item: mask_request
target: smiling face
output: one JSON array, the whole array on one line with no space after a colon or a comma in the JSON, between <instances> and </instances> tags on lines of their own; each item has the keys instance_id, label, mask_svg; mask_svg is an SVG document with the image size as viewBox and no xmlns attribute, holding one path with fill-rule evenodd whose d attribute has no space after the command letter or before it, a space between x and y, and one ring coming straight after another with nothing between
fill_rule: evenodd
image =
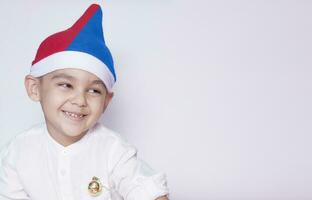
<instances>
[{"instance_id":1,"label":"smiling face","mask_svg":"<svg viewBox=\"0 0 312 200\"><path fill-rule=\"evenodd\" d=\"M40 101L49 133L54 139L64 146L69 145L77 141L84 136L89 129L95 124L105 110L113 95L112 93L108 93L102 81L96 76L86 71L75 69L63 69L54 71L45 75L39 79L28 75L25 79L25 83L28 94L33 100Z\"/></svg>"}]
</instances>

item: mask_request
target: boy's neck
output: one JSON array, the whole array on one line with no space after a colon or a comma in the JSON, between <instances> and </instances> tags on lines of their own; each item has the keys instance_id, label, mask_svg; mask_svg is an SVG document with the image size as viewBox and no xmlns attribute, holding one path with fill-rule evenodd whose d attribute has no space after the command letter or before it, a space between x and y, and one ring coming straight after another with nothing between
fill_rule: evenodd
<instances>
[{"instance_id":1,"label":"boy's neck","mask_svg":"<svg viewBox=\"0 0 312 200\"><path fill-rule=\"evenodd\" d=\"M56 142L65 147L66 147L74 143L75 143L81 139L87 132L87 131L84 132L77 136L67 136L56 131L51 127L47 124L47 129L49 134Z\"/></svg>"}]
</instances>

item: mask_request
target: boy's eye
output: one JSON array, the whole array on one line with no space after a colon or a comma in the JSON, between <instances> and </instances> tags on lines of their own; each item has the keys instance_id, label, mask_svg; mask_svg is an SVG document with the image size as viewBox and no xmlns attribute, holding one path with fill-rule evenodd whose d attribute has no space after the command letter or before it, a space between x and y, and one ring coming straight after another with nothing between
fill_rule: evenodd
<instances>
[{"instance_id":1,"label":"boy's eye","mask_svg":"<svg viewBox=\"0 0 312 200\"><path fill-rule=\"evenodd\" d=\"M58 83L60 84L56 84L59 86L65 88L72 88L72 85L67 83Z\"/></svg>"},{"instance_id":2,"label":"boy's eye","mask_svg":"<svg viewBox=\"0 0 312 200\"><path fill-rule=\"evenodd\" d=\"M67 83L58 83L57 86L58 86L65 89L70 89L74 87L70 84L68 83ZM87 92L93 94L98 94L96 95L102 94L101 90L97 89L88 89Z\"/></svg>"},{"instance_id":3,"label":"boy's eye","mask_svg":"<svg viewBox=\"0 0 312 200\"><path fill-rule=\"evenodd\" d=\"M95 94L101 94L101 91L96 89L89 89L88 92Z\"/></svg>"}]
</instances>

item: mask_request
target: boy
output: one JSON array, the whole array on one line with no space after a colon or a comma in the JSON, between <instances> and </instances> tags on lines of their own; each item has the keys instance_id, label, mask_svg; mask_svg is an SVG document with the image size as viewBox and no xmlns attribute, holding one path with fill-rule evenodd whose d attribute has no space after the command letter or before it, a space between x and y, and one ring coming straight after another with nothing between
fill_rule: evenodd
<instances>
[{"instance_id":1,"label":"boy","mask_svg":"<svg viewBox=\"0 0 312 200\"><path fill-rule=\"evenodd\" d=\"M109 130L97 122L109 103L113 96L112 89L116 79L112 56L104 41L102 29L102 12L99 5L92 4L72 27L66 30L50 36L42 42L32 63L30 74L25 77L25 85L28 95L32 100L40 102L45 118L45 123L34 127L17 136L2 153L0 167L0 200L16 199L47 200L76 200L83 199L114 200L118 199L131 200L167 200L168 191L165 175L161 173L156 173L147 166L144 162L137 159L135 148L127 143L117 134Z\"/></svg>"}]
</instances>

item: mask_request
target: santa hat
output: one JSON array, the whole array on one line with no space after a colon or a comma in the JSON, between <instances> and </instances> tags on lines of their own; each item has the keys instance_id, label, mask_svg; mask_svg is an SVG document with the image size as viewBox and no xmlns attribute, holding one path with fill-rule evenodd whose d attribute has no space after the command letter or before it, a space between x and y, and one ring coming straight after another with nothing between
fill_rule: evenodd
<instances>
[{"instance_id":1,"label":"santa hat","mask_svg":"<svg viewBox=\"0 0 312 200\"><path fill-rule=\"evenodd\" d=\"M113 60L112 56L107 46L106 46L103 34L102 21L102 11L100 6L96 4L92 4L78 20L73 26L66 30L52 35L45 39L40 45L38 49L29 74L38 77L44 75L55 70L67 68L75 68L84 70L93 73L103 81L108 91L111 92L116 79Z\"/></svg>"}]
</instances>

